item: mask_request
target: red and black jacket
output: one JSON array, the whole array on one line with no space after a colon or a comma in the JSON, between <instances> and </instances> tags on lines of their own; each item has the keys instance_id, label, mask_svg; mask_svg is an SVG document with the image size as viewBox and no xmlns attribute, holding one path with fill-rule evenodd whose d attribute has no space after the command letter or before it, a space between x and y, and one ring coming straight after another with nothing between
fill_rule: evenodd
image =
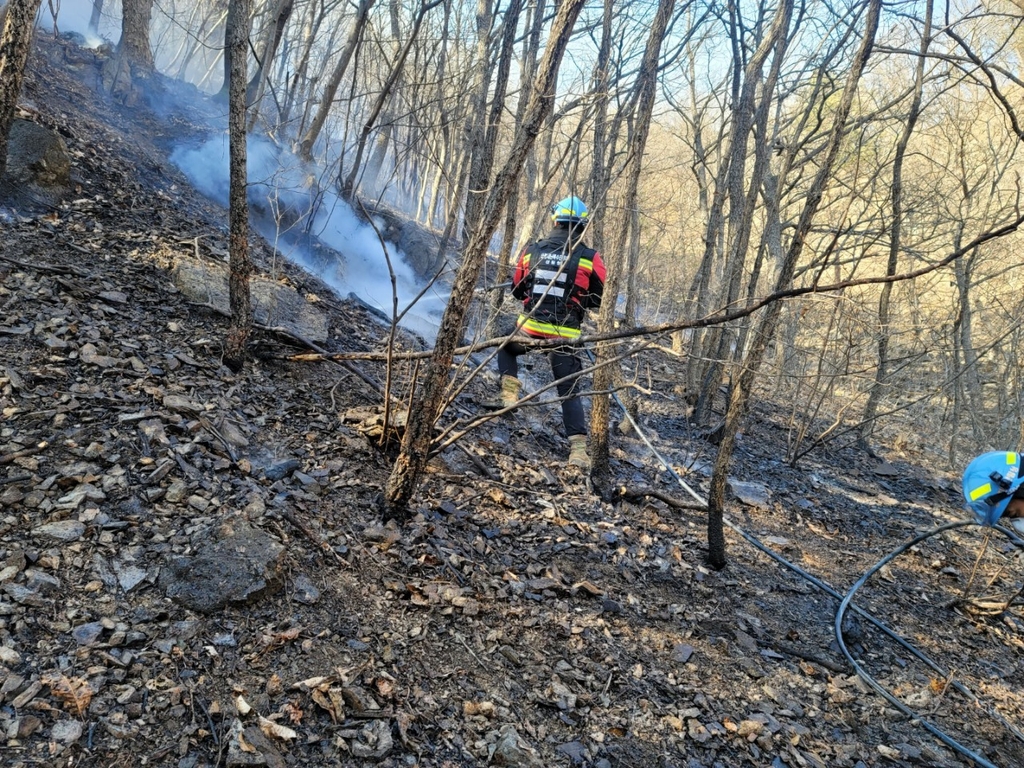
<instances>
[{"instance_id":1,"label":"red and black jacket","mask_svg":"<svg viewBox=\"0 0 1024 768\"><path fill-rule=\"evenodd\" d=\"M523 301L524 311L519 320L519 326L528 335L541 338L559 338L574 339L580 337L580 326L587 310L600 307L603 293L606 270L599 253L574 237L570 243L571 230L565 227L556 227L547 237L528 246L519 257L513 277L512 295Z\"/></svg>"}]
</instances>

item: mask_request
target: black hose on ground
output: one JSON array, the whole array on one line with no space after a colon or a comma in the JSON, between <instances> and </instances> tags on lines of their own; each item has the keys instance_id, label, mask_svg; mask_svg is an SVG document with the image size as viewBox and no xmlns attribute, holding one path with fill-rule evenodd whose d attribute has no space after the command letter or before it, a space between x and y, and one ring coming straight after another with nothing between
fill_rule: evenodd
<instances>
[{"instance_id":1,"label":"black hose on ground","mask_svg":"<svg viewBox=\"0 0 1024 768\"><path fill-rule=\"evenodd\" d=\"M897 699L869 675L851 656L842 637L842 623L847 610L852 610L942 677L951 678L951 672L934 661L878 619L852 603L853 594L878 570L892 559L916 544L944 531L978 524L971 520L948 523L921 534L904 544L866 572L845 596L825 582L783 557L727 518L723 523L754 547L820 590L840 602L835 621L835 633L841 649L855 671L869 686L897 708L953 750L984 768L999 768L927 721ZM642 431L616 393L612 393L613 398L636 433L667 472L697 501L707 507L707 502L680 477ZM1024 733L999 714L986 707L976 695L960 682L952 681L950 685L1003 725L1019 740L1024 741ZM1024 545L1024 541L1000 528L1002 532L1020 545ZM597 363L593 353L584 349L592 364Z\"/></svg>"}]
</instances>

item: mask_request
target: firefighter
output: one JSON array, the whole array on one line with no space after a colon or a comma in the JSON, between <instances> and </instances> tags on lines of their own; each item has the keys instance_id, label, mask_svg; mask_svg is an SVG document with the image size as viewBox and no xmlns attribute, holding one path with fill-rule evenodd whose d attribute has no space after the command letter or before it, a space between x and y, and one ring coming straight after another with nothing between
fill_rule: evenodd
<instances>
[{"instance_id":1,"label":"firefighter","mask_svg":"<svg viewBox=\"0 0 1024 768\"><path fill-rule=\"evenodd\" d=\"M589 214L587 207L578 197L570 196L555 204L551 210L553 228L546 237L527 246L519 257L512 278L512 295L523 302L523 310L517 321L517 332L536 339L558 339L566 342L548 352L553 376L561 382L556 386L562 402L563 425L570 444L569 465L588 472L591 464L587 449L587 429L583 405L579 396L579 374L583 367L575 342L581 335L580 328L587 311L600 307L606 274L605 266L598 252L586 245L582 240ZM502 407L510 407L518 401L521 387L518 377L518 357L528 349L512 338L498 352Z\"/></svg>"},{"instance_id":2,"label":"firefighter","mask_svg":"<svg viewBox=\"0 0 1024 768\"><path fill-rule=\"evenodd\" d=\"M998 451L985 453L972 460L963 473L962 488L968 507L973 511L978 522L987 525L994 525L1005 517L1007 524L1019 534L1024 534L1024 478L1021 474L1021 464L1020 453Z\"/></svg>"}]
</instances>

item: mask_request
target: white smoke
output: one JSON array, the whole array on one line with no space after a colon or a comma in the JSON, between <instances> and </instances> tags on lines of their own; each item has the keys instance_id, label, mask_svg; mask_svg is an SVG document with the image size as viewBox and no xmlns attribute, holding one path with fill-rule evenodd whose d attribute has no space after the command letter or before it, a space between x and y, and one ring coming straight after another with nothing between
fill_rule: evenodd
<instances>
[{"instance_id":1,"label":"white smoke","mask_svg":"<svg viewBox=\"0 0 1024 768\"><path fill-rule=\"evenodd\" d=\"M96 30L90 28L93 5L93 0L61 0L50 5L44 2L37 18L39 27L52 31L55 27L60 33L75 32L85 39L85 47L97 48L106 41L116 44L120 37L120 24L121 20L120 3L106 2Z\"/></svg>"},{"instance_id":2,"label":"white smoke","mask_svg":"<svg viewBox=\"0 0 1024 768\"><path fill-rule=\"evenodd\" d=\"M432 289L410 309L410 304L424 287L400 251L386 240L384 247L374 227L361 220L349 205L335 191L322 189L316 176L298 158L265 139L250 136L247 145L249 196L259 231L285 256L319 277L344 297L353 292L364 302L389 316L393 315L393 296L388 260L395 275L399 312L405 312L400 325L430 340L434 338L446 298L441 291ZM222 132L195 148L177 148L170 158L204 195L227 206L229 197L229 146L227 134ZM315 256L309 246L310 236L340 254L344 261L327 263ZM375 222L379 231L384 222Z\"/></svg>"},{"instance_id":3,"label":"white smoke","mask_svg":"<svg viewBox=\"0 0 1024 768\"><path fill-rule=\"evenodd\" d=\"M251 136L248 141L248 172L254 224L281 254L318 276L345 298L350 292L390 317L394 311L388 259L394 272L400 313L408 308L401 325L432 341L447 297L433 289L408 310L409 305L424 287L399 250L388 243L386 255L376 231L357 216L351 207L332 190L333 185L317 177L322 173L265 139ZM121 0L106 0L96 30L89 28L94 0L62 0L44 5L37 20L41 28L81 34L91 48L108 40L115 44L120 38ZM228 136L222 131L202 145L194 148L177 148L170 158L204 195L226 206L229 194ZM342 255L343 262L324 262L309 245L313 238ZM161 13L154 12L152 35L163 20Z\"/></svg>"}]
</instances>

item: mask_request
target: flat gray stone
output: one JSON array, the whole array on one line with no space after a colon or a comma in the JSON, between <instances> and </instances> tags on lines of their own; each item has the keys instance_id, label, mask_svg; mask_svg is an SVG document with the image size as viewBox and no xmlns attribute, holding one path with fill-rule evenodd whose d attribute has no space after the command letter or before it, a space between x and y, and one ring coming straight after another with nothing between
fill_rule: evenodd
<instances>
[{"instance_id":1,"label":"flat gray stone","mask_svg":"<svg viewBox=\"0 0 1024 768\"><path fill-rule=\"evenodd\" d=\"M35 569L26 570L27 585L30 589L38 591L43 594L55 592L61 588L61 581L56 577L46 572Z\"/></svg>"},{"instance_id":2,"label":"flat gray stone","mask_svg":"<svg viewBox=\"0 0 1024 768\"><path fill-rule=\"evenodd\" d=\"M320 591L305 574L301 574L296 577L293 585L294 593L293 597L297 601L304 604L312 605L316 603L320 600L321 595Z\"/></svg>"},{"instance_id":3,"label":"flat gray stone","mask_svg":"<svg viewBox=\"0 0 1024 768\"><path fill-rule=\"evenodd\" d=\"M71 744L76 742L81 738L83 731L82 723L75 720L60 720L54 724L51 730L51 740L55 742L66 744Z\"/></svg>"},{"instance_id":4,"label":"flat gray stone","mask_svg":"<svg viewBox=\"0 0 1024 768\"><path fill-rule=\"evenodd\" d=\"M76 509L83 503L87 501L102 501L106 499L106 494L100 489L89 483L82 483L70 492L57 500L56 507L71 510Z\"/></svg>"},{"instance_id":5,"label":"flat gray stone","mask_svg":"<svg viewBox=\"0 0 1024 768\"><path fill-rule=\"evenodd\" d=\"M265 470L265 477L272 482L280 480L296 471L301 466L301 462L296 459L289 459L277 462Z\"/></svg>"},{"instance_id":6,"label":"flat gray stone","mask_svg":"<svg viewBox=\"0 0 1024 768\"><path fill-rule=\"evenodd\" d=\"M68 542L78 540L84 535L86 528L85 524L76 520L64 520L51 523L42 524L33 530L36 535L60 541Z\"/></svg>"},{"instance_id":7,"label":"flat gray stone","mask_svg":"<svg viewBox=\"0 0 1024 768\"><path fill-rule=\"evenodd\" d=\"M555 748L556 752L567 756L574 765L580 765L585 762L588 754L584 745L578 741L574 741L561 744Z\"/></svg>"},{"instance_id":8,"label":"flat gray stone","mask_svg":"<svg viewBox=\"0 0 1024 768\"><path fill-rule=\"evenodd\" d=\"M115 561L114 568L119 584L125 592L129 592L146 578L148 570L132 564L125 564Z\"/></svg>"},{"instance_id":9,"label":"flat gray stone","mask_svg":"<svg viewBox=\"0 0 1024 768\"><path fill-rule=\"evenodd\" d=\"M691 657L694 651L694 646L687 644L675 644L671 655L672 660L678 663L687 663Z\"/></svg>"},{"instance_id":10,"label":"flat gray stone","mask_svg":"<svg viewBox=\"0 0 1024 768\"><path fill-rule=\"evenodd\" d=\"M320 343L328 340L328 323L326 315L317 309L294 289L279 282L253 275L250 286L255 321L260 324L281 327L301 338ZM227 266L211 262L202 262L189 258L181 258L176 265L174 276L176 286L191 300L198 303L208 304L225 313L230 312Z\"/></svg>"},{"instance_id":11,"label":"flat gray stone","mask_svg":"<svg viewBox=\"0 0 1024 768\"><path fill-rule=\"evenodd\" d=\"M79 356L83 363L94 365L103 368L111 368L120 365L123 361L111 356L100 354L96 346L90 343L85 343L79 351Z\"/></svg>"},{"instance_id":12,"label":"flat gray stone","mask_svg":"<svg viewBox=\"0 0 1024 768\"><path fill-rule=\"evenodd\" d=\"M9 595L14 601L22 605L37 607L42 607L48 602L39 591L24 585L11 583L8 583L2 586L2 591Z\"/></svg>"},{"instance_id":13,"label":"flat gray stone","mask_svg":"<svg viewBox=\"0 0 1024 768\"><path fill-rule=\"evenodd\" d=\"M729 477L727 482L733 494L743 503L750 506L761 509L766 509L770 508L770 496L768 488L761 483L740 481Z\"/></svg>"},{"instance_id":14,"label":"flat gray stone","mask_svg":"<svg viewBox=\"0 0 1024 768\"><path fill-rule=\"evenodd\" d=\"M172 411L195 414L203 413L204 409L202 404L184 396L170 394L164 396L162 402L164 407Z\"/></svg>"},{"instance_id":15,"label":"flat gray stone","mask_svg":"<svg viewBox=\"0 0 1024 768\"><path fill-rule=\"evenodd\" d=\"M512 768L542 768L543 764L539 759L531 746L521 738L513 726L506 725L501 728L499 737L491 752L490 763L500 766L508 766Z\"/></svg>"},{"instance_id":16,"label":"flat gray stone","mask_svg":"<svg viewBox=\"0 0 1024 768\"><path fill-rule=\"evenodd\" d=\"M98 622L92 622L85 624L72 628L72 636L79 645L88 645L98 640L104 629L102 623Z\"/></svg>"}]
</instances>

